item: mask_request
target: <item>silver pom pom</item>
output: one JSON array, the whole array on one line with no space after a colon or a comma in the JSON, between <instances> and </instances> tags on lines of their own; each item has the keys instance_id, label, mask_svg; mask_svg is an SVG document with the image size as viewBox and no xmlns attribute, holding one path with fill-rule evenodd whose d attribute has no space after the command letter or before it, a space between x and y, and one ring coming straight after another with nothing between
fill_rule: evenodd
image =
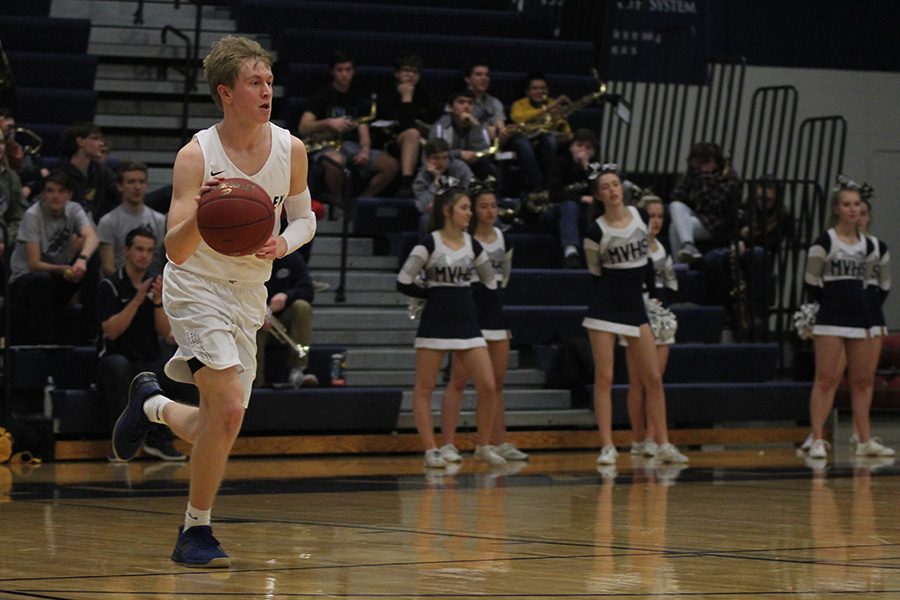
<instances>
[{"instance_id":1,"label":"silver pom pom","mask_svg":"<svg viewBox=\"0 0 900 600\"><path fill-rule=\"evenodd\" d=\"M816 318L819 307L818 303L807 303L800 306L794 314L792 318L794 328L801 339L808 340L813 338L813 330L816 320Z\"/></svg>"},{"instance_id":2,"label":"silver pom pom","mask_svg":"<svg viewBox=\"0 0 900 600\"><path fill-rule=\"evenodd\" d=\"M678 327L677 318L673 312L662 304L657 298L648 298L645 303L651 331L656 341L661 344L671 342L674 338Z\"/></svg>"},{"instance_id":3,"label":"silver pom pom","mask_svg":"<svg viewBox=\"0 0 900 600\"><path fill-rule=\"evenodd\" d=\"M408 315L411 320L419 320L426 303L426 299L414 297L410 297L408 301Z\"/></svg>"}]
</instances>

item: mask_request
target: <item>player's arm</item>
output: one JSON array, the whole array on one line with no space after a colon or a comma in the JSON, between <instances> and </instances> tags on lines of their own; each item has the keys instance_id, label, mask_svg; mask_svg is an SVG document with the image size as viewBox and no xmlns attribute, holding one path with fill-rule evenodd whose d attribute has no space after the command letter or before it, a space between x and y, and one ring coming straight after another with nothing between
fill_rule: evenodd
<instances>
[{"instance_id":1,"label":"player's arm","mask_svg":"<svg viewBox=\"0 0 900 600\"><path fill-rule=\"evenodd\" d=\"M273 238L276 245L274 249L274 255L265 257L269 258L282 257L296 250L313 239L316 231L316 218L311 208L311 196L307 185L308 169L308 160L305 146L298 138L291 136L291 174L289 195L284 202L288 223L281 235ZM262 249L268 248L269 242Z\"/></svg>"},{"instance_id":2,"label":"player's arm","mask_svg":"<svg viewBox=\"0 0 900 600\"><path fill-rule=\"evenodd\" d=\"M194 139L179 151L173 169L173 194L168 217L165 244L168 258L177 265L183 264L195 251L202 240L196 218L197 207L203 184L203 156L198 141Z\"/></svg>"}]
</instances>

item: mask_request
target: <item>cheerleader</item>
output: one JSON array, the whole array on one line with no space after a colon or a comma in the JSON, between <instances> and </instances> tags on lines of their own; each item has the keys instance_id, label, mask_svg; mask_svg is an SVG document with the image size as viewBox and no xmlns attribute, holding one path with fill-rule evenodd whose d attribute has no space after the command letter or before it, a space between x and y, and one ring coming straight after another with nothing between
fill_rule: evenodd
<instances>
[{"instance_id":1,"label":"cheerleader","mask_svg":"<svg viewBox=\"0 0 900 600\"><path fill-rule=\"evenodd\" d=\"M416 376L413 397L414 420L425 449L425 466L433 468L445 467L447 463L435 443L431 405L432 395L444 356L449 350L454 353L455 362L460 362L474 380L478 397L476 458L494 466L505 464L505 460L490 445L491 428L495 412L496 392L490 358L477 321L477 315L470 284L474 271L488 289L496 289L496 281L487 253L466 231L472 218L471 201L465 193L451 190L437 196L434 200L428 235L412 250L398 276L397 289L407 295L426 299L416 339ZM424 270L425 288L420 288L415 282Z\"/></svg>"},{"instance_id":2,"label":"cheerleader","mask_svg":"<svg viewBox=\"0 0 900 600\"><path fill-rule=\"evenodd\" d=\"M478 315L478 323L486 342L492 365L496 396L495 410L490 442L496 453L508 461L525 461L529 456L507 441L503 390L510 348L510 334L502 314L502 289L507 286L511 270L513 250L507 248L503 233L494 226L498 216L497 199L489 182L479 183L471 193L475 203L475 218L470 225L470 232L488 255L494 272L497 289L490 289L479 283L474 283L472 288ZM452 361L450 381L444 393L441 416L441 428L444 444L439 450L446 462L459 462L462 458L454 444L454 437L466 385L470 376L460 361Z\"/></svg>"},{"instance_id":3,"label":"cheerleader","mask_svg":"<svg viewBox=\"0 0 900 600\"><path fill-rule=\"evenodd\" d=\"M663 224L664 216L664 206L661 199L654 195L647 195L642 197L638 205L646 211L648 218L649 258L653 265L655 276L655 285L658 299L666 306L666 291L678 292L678 283L674 270L672 258L657 238ZM634 440L631 449L631 454L651 458L656 456L659 447L654 439L655 432L651 424L646 421L646 403L643 383L638 370L631 361L627 361L629 384L627 399L627 406ZM670 347L675 341L673 336L663 340L655 338L658 369L661 377L665 373Z\"/></svg>"},{"instance_id":4,"label":"cheerleader","mask_svg":"<svg viewBox=\"0 0 900 600\"><path fill-rule=\"evenodd\" d=\"M645 213L624 204L622 183L615 165L604 165L595 181L593 210L602 214L590 224L584 242L585 258L593 280L587 315L583 322L588 331L595 367L594 406L602 447L597 463L601 465L614 465L618 454L612 440L611 405L615 336L622 336L627 340L626 358L643 385L647 400L647 419L658 447L657 458L664 462L684 463L689 460L668 441L664 393L655 342L649 327L643 296L644 283L652 296L656 296L656 288L648 255L649 245Z\"/></svg>"},{"instance_id":5,"label":"cheerleader","mask_svg":"<svg viewBox=\"0 0 900 600\"><path fill-rule=\"evenodd\" d=\"M850 389L854 428L859 441L856 451L857 456L890 456L895 453L870 436L869 416L876 359L873 355L870 330L874 323L865 286L868 267L877 245L860 231L861 199L858 186L849 187L843 184L832 193L829 229L815 241L808 254L805 279L810 300L820 303L813 332L815 360L815 379L810 400L810 413L813 440L808 452L809 459L827 459L828 444L824 439L824 427L831 410L835 394L846 365Z\"/></svg>"}]
</instances>

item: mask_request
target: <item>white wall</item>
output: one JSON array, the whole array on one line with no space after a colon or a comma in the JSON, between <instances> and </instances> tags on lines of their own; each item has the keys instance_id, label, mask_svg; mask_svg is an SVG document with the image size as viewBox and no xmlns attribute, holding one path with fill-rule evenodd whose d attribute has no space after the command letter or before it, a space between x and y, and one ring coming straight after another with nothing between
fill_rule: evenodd
<instances>
[{"instance_id":1,"label":"white wall","mask_svg":"<svg viewBox=\"0 0 900 600\"><path fill-rule=\"evenodd\" d=\"M870 183L876 191L873 201L873 232L888 244L893 253L892 278L897 286L884 307L890 329L900 329L900 73L775 68L769 67L748 67L745 80L746 106L754 90L759 87L773 85L793 85L798 91L798 123L808 117L840 115L847 120L847 147L844 165L846 174L856 181ZM742 149L742 139L736 147Z\"/></svg>"}]
</instances>

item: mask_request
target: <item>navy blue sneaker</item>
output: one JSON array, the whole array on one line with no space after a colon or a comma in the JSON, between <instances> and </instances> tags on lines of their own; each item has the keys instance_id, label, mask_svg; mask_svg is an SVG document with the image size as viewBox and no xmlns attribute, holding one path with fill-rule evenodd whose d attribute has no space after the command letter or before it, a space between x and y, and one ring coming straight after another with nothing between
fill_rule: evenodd
<instances>
[{"instance_id":1,"label":"navy blue sneaker","mask_svg":"<svg viewBox=\"0 0 900 600\"><path fill-rule=\"evenodd\" d=\"M174 562L188 566L207 568L226 568L230 566L230 559L221 546L218 540L213 536L211 526L194 526L184 530L183 526L179 526L179 535L171 558Z\"/></svg>"},{"instance_id":2,"label":"navy blue sneaker","mask_svg":"<svg viewBox=\"0 0 900 600\"><path fill-rule=\"evenodd\" d=\"M143 444L149 430L151 423L144 413L143 406L144 402L152 396L163 392L159 385L155 374L151 372L141 372L133 378L129 389L128 402L115 424L112 435L112 446L114 455L117 459L127 461L132 459Z\"/></svg>"}]
</instances>

